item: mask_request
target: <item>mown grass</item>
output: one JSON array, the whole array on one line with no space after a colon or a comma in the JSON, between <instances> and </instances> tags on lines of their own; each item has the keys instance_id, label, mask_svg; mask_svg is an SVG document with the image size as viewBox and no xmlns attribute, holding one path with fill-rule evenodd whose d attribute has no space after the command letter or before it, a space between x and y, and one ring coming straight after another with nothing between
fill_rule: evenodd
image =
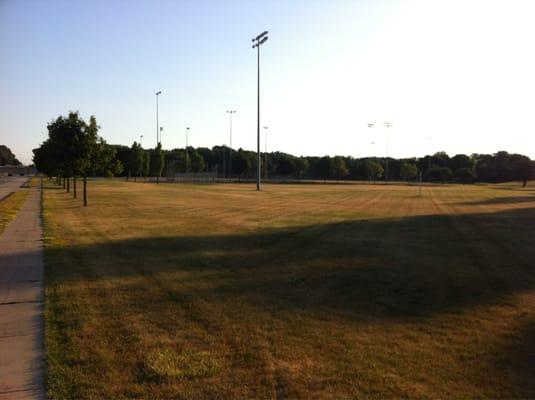
<instances>
[{"instance_id":1,"label":"mown grass","mask_svg":"<svg viewBox=\"0 0 535 400\"><path fill-rule=\"evenodd\" d=\"M249 185L196 186L99 181L89 183L89 208L59 190L45 189L46 336L48 368L48 395L52 398L216 398L449 397L535 397L535 263L535 188L512 185L447 186L425 187L419 197L417 187L398 185L268 185L259 194Z\"/></svg>"},{"instance_id":2,"label":"mown grass","mask_svg":"<svg viewBox=\"0 0 535 400\"><path fill-rule=\"evenodd\" d=\"M0 201L0 235L1 235L9 223L14 220L16 216L18 211L24 203L27 197L28 192L24 189L21 189Z\"/></svg>"}]
</instances>

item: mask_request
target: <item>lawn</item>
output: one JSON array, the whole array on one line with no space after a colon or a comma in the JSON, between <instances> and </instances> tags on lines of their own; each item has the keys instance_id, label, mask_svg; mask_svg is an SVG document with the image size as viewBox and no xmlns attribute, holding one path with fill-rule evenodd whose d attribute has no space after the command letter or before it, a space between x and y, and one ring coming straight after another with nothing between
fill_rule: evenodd
<instances>
[{"instance_id":1,"label":"lawn","mask_svg":"<svg viewBox=\"0 0 535 400\"><path fill-rule=\"evenodd\" d=\"M101 181L89 183L89 208L63 191L50 187L44 192L45 222L47 386L51 398L254 398L515 397L535 397L535 186L521 189L519 185L437 186L423 188L420 197L416 187L401 185L268 185L258 194L252 185L189 185Z\"/></svg>"},{"instance_id":2,"label":"lawn","mask_svg":"<svg viewBox=\"0 0 535 400\"><path fill-rule=\"evenodd\" d=\"M28 193L26 189L21 189L8 196L0 201L0 235L1 235L10 222L15 219L19 209L21 208L25 201Z\"/></svg>"}]
</instances>

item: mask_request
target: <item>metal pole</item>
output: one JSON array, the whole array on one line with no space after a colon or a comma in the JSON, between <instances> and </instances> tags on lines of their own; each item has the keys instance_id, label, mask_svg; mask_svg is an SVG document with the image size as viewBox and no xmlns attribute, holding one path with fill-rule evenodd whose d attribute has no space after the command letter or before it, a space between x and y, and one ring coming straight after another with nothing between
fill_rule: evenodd
<instances>
[{"instance_id":1,"label":"metal pole","mask_svg":"<svg viewBox=\"0 0 535 400\"><path fill-rule=\"evenodd\" d=\"M261 187L261 169L260 146L260 46L257 46L257 156L258 160L257 165L257 191L260 191Z\"/></svg>"},{"instance_id":2,"label":"metal pole","mask_svg":"<svg viewBox=\"0 0 535 400\"><path fill-rule=\"evenodd\" d=\"M231 181L232 179L232 112L230 112L230 138L229 157L229 177Z\"/></svg>"},{"instance_id":3,"label":"metal pole","mask_svg":"<svg viewBox=\"0 0 535 400\"><path fill-rule=\"evenodd\" d=\"M159 141L159 131L158 133L159 128L158 111L158 93L156 93L156 134L157 132L156 140L157 138L156 146L158 145Z\"/></svg>"},{"instance_id":4,"label":"metal pole","mask_svg":"<svg viewBox=\"0 0 535 400\"><path fill-rule=\"evenodd\" d=\"M264 126L265 134L265 144L264 163L264 167L265 171L264 176L265 181L267 178L267 166L268 168L267 159L267 154L268 150L267 145L268 127L266 126Z\"/></svg>"},{"instance_id":5,"label":"metal pole","mask_svg":"<svg viewBox=\"0 0 535 400\"><path fill-rule=\"evenodd\" d=\"M186 173L187 173L189 169L188 148L188 133L190 128L188 126L186 129Z\"/></svg>"}]
</instances>

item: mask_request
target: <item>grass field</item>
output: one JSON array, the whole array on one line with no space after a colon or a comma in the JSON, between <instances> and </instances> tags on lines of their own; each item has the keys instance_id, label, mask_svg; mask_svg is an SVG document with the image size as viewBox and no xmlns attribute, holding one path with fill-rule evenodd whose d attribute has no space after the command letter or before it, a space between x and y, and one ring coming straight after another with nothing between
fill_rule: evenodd
<instances>
[{"instance_id":1,"label":"grass field","mask_svg":"<svg viewBox=\"0 0 535 400\"><path fill-rule=\"evenodd\" d=\"M46 241L46 333L48 365L48 394L54 398L210 398L455 397L535 397L535 187L520 189L519 185L424 187L420 198L417 187L398 185L269 185L258 194L251 185L196 186L98 181L89 183L89 208L62 191L49 188L44 193Z\"/></svg>"},{"instance_id":2,"label":"grass field","mask_svg":"<svg viewBox=\"0 0 535 400\"><path fill-rule=\"evenodd\" d=\"M23 204L27 197L28 192L24 188L18 191L0 201L0 236L7 226L16 216L18 211Z\"/></svg>"}]
</instances>

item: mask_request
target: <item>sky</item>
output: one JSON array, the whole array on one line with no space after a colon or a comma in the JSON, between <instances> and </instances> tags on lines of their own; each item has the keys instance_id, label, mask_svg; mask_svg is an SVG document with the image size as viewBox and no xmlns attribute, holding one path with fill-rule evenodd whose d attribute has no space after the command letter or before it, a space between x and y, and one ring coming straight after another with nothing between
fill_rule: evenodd
<instances>
[{"instance_id":1,"label":"sky","mask_svg":"<svg viewBox=\"0 0 535 400\"><path fill-rule=\"evenodd\" d=\"M156 140L156 91L163 91L159 98L159 123L163 127L162 142L164 149L184 147L186 127L190 127L189 144L196 147L230 144L228 110L234 110L232 147L256 150L256 50L251 47L251 38L268 29L270 39L261 47L261 114L262 146L270 151L283 151L298 155L328 155L413 157L445 150L449 154L493 153L502 149L535 157L535 53L532 48L535 35L535 1L522 0L363 0L225 1L97 0L0 0L0 143L9 146L22 162L30 163L33 149L46 139L48 122L74 109L84 118L94 114L108 143L130 145L142 137L143 147L154 147Z\"/></svg>"}]
</instances>

